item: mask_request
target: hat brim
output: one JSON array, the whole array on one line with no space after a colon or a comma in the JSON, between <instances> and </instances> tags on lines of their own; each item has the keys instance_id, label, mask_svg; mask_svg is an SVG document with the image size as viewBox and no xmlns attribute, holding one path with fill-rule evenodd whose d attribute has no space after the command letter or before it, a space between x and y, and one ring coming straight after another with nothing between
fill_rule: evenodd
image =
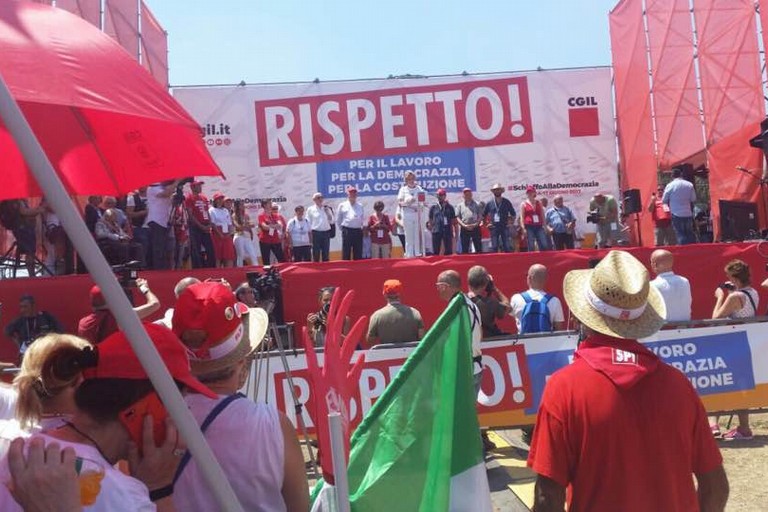
<instances>
[{"instance_id":1,"label":"hat brim","mask_svg":"<svg viewBox=\"0 0 768 512\"><path fill-rule=\"evenodd\" d=\"M648 337L658 331L665 322L666 308L663 298L657 289L653 286L649 286L646 309L641 316L633 320L620 320L605 316L594 309L587 300L587 292L594 269L574 270L566 274L563 285L563 292L566 303L573 314L584 324L591 329L606 335L619 338L636 339Z\"/></svg>"},{"instance_id":2,"label":"hat brim","mask_svg":"<svg viewBox=\"0 0 768 512\"><path fill-rule=\"evenodd\" d=\"M197 360L193 359L190 361L192 373L196 375L203 375L227 368L247 357L258 348L263 341L268 329L269 323L269 317L265 310L258 308L249 308L248 313L243 315L244 328L242 337L236 348L221 358L208 360Z\"/></svg>"}]
</instances>

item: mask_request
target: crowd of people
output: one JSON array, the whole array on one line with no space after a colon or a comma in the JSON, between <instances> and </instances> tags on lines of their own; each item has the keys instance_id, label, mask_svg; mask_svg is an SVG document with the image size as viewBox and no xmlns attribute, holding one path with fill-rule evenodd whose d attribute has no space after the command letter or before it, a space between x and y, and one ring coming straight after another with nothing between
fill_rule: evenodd
<instances>
[{"instance_id":1,"label":"crowd of people","mask_svg":"<svg viewBox=\"0 0 768 512\"><path fill-rule=\"evenodd\" d=\"M566 205L563 196L540 197L535 186L526 187L526 199L516 206L503 195L507 188L498 182L491 187L491 197L484 201L475 200L472 189L465 188L457 204L451 204L444 189L437 190L433 201L416 181L415 174L409 171L398 193L394 212L387 212L382 200L368 206L359 200L356 188L347 188L347 199L332 207L319 191L312 196L312 205L294 205L292 217L285 207L265 197L257 207L215 191L210 199L203 193L204 182L195 180L168 181L143 187L123 197L88 196L83 212L85 223L110 263L117 265L129 262L146 269L174 269L227 267L285 262L329 261L331 239L341 237L341 259L391 258L394 239L398 240L406 257L494 252L574 249L582 237L573 211ZM44 200L33 209L25 199L0 202L0 221L15 237L19 253L23 255L29 275L35 275L36 255L44 254L43 263L51 275L88 271L77 257L58 218ZM654 222L657 245L688 244L702 239L694 213L695 189L676 169L673 181L652 195L647 208ZM596 247L604 248L629 244L623 205L611 195L599 192L589 200L589 214L584 224L595 223Z\"/></svg>"}]
</instances>

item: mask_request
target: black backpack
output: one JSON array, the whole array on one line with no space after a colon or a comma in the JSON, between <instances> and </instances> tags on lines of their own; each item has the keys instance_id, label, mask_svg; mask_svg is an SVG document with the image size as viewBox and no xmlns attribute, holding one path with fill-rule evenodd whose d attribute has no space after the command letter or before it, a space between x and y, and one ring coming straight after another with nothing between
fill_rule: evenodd
<instances>
[{"instance_id":1,"label":"black backpack","mask_svg":"<svg viewBox=\"0 0 768 512\"><path fill-rule=\"evenodd\" d=\"M0 224L6 229L12 231L18 229L21 223L20 203L19 200L5 200L0 202Z\"/></svg>"}]
</instances>

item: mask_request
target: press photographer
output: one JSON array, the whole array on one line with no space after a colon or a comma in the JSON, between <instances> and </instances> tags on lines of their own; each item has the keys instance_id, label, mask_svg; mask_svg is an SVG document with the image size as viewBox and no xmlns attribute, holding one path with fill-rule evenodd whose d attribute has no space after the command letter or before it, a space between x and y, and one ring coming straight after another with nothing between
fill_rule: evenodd
<instances>
[{"instance_id":1,"label":"press photographer","mask_svg":"<svg viewBox=\"0 0 768 512\"><path fill-rule=\"evenodd\" d=\"M90 291L90 297L92 312L79 320L77 335L89 341L94 345L98 344L111 334L119 330L116 319L108 308L106 301L98 286L93 286ZM128 294L132 295L132 285L139 290L146 300L145 304L132 308L140 319L146 318L155 312L160 308L160 302L156 295L151 291L146 280L142 278L136 278L134 283L121 279L121 283Z\"/></svg>"},{"instance_id":2,"label":"press photographer","mask_svg":"<svg viewBox=\"0 0 768 512\"><path fill-rule=\"evenodd\" d=\"M22 358L27 348L38 338L49 333L60 333L64 332L60 322L52 315L45 311L37 311L34 296L26 294L20 297L19 308L20 316L13 320L5 329L5 335L13 340L19 346L19 360Z\"/></svg>"},{"instance_id":3,"label":"press photographer","mask_svg":"<svg viewBox=\"0 0 768 512\"><path fill-rule=\"evenodd\" d=\"M319 311L307 315L307 327L311 338L315 346L320 347L324 346L328 314L330 310L331 301L336 288L329 285L329 287L320 288L318 295ZM347 334L351 326L351 318L345 317L342 333Z\"/></svg>"},{"instance_id":4,"label":"press photographer","mask_svg":"<svg viewBox=\"0 0 768 512\"><path fill-rule=\"evenodd\" d=\"M247 284L253 290L255 301L259 303L269 314L270 321L278 325L284 324L284 318L282 298L282 282L279 274L277 268L269 266L264 266L264 273L256 271L246 273Z\"/></svg>"},{"instance_id":5,"label":"press photographer","mask_svg":"<svg viewBox=\"0 0 768 512\"><path fill-rule=\"evenodd\" d=\"M467 275L469 289L470 289L468 296L477 306L480 311L483 331L483 339L504 334L495 322L505 317L511 309L509 300L497 287L492 277L485 267L477 265L470 268Z\"/></svg>"},{"instance_id":6,"label":"press photographer","mask_svg":"<svg viewBox=\"0 0 768 512\"><path fill-rule=\"evenodd\" d=\"M587 223L596 224L597 248L604 248L614 246L614 233L619 230L619 223L618 218L619 210L617 200L611 195L599 192L593 196L589 204L589 213L586 219Z\"/></svg>"}]
</instances>

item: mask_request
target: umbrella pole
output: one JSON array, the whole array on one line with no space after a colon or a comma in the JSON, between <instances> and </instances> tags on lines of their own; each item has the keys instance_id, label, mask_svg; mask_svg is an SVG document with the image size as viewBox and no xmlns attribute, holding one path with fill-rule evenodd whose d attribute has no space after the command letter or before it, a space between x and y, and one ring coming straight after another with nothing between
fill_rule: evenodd
<instances>
[{"instance_id":1,"label":"umbrella pole","mask_svg":"<svg viewBox=\"0 0 768 512\"><path fill-rule=\"evenodd\" d=\"M195 459L211 491L219 503L222 510L239 512L243 510L222 470L205 440L196 421L188 408L155 347L152 343L110 268L67 193L62 181L56 173L1 75L0 78L0 117L11 134L47 200L58 216L74 246L86 264L91 276L101 289L120 327L126 334L133 349Z\"/></svg>"}]
</instances>

